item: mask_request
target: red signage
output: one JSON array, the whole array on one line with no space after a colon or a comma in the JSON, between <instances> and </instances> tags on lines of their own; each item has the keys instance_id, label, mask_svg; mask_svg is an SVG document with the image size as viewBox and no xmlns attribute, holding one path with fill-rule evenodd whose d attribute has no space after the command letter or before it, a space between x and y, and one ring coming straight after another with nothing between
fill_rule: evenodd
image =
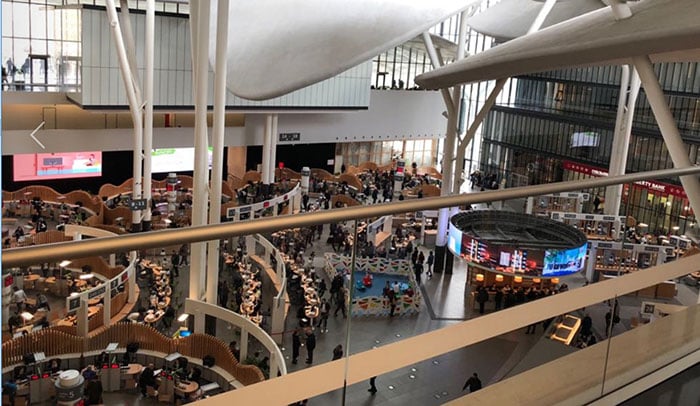
<instances>
[{"instance_id":1,"label":"red signage","mask_svg":"<svg viewBox=\"0 0 700 406\"><path fill-rule=\"evenodd\" d=\"M651 191L660 193L664 195L671 195L685 199L688 199L683 187L650 180L642 180L634 183L637 186ZM584 164L568 161L563 161L563 169L598 177L604 177L608 176L608 170Z\"/></svg>"}]
</instances>

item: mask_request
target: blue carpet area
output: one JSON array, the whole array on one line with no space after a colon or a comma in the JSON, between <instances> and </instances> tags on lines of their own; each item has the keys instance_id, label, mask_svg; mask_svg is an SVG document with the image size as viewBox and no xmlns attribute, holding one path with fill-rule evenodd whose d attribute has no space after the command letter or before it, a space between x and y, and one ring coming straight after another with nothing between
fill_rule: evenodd
<instances>
[{"instance_id":1,"label":"blue carpet area","mask_svg":"<svg viewBox=\"0 0 700 406\"><path fill-rule=\"evenodd\" d=\"M408 277L401 275L378 273L370 273L373 277L373 284L371 288L366 288L362 291L355 288L353 293L354 297L360 298L373 296L378 297L383 296L383 289L388 281L393 284L394 280L400 283L409 283ZM362 281L366 272L356 271L354 275L355 281Z\"/></svg>"}]
</instances>

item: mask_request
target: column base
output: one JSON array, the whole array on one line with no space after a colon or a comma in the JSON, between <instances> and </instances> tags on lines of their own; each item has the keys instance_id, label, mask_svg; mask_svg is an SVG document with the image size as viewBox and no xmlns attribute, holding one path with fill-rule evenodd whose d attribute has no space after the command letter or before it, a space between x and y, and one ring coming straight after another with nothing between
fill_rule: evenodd
<instances>
[{"instance_id":1,"label":"column base","mask_svg":"<svg viewBox=\"0 0 700 406\"><path fill-rule=\"evenodd\" d=\"M152 229L152 221L145 221L145 219L142 223L142 231L151 231Z\"/></svg>"},{"instance_id":2,"label":"column base","mask_svg":"<svg viewBox=\"0 0 700 406\"><path fill-rule=\"evenodd\" d=\"M447 274L452 274L453 272L454 260L454 256L451 252L447 251L446 250L445 257L445 266L444 273Z\"/></svg>"},{"instance_id":3,"label":"column base","mask_svg":"<svg viewBox=\"0 0 700 406\"><path fill-rule=\"evenodd\" d=\"M445 267L445 260L446 246L439 246L435 245L435 252L434 273L442 273Z\"/></svg>"},{"instance_id":4,"label":"column base","mask_svg":"<svg viewBox=\"0 0 700 406\"><path fill-rule=\"evenodd\" d=\"M142 223L138 222L140 223L132 223L131 228L131 232L134 233L138 233L142 231Z\"/></svg>"}]
</instances>

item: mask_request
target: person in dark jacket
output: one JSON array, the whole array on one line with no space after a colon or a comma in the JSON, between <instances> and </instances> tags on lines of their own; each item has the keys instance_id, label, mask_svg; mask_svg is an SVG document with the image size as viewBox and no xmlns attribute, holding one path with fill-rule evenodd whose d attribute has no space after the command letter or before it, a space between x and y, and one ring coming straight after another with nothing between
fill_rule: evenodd
<instances>
[{"instance_id":1,"label":"person in dark jacket","mask_svg":"<svg viewBox=\"0 0 700 406\"><path fill-rule=\"evenodd\" d=\"M343 349L341 343L334 348L333 353L332 360L337 360L343 357Z\"/></svg>"},{"instance_id":2,"label":"person in dark jacket","mask_svg":"<svg viewBox=\"0 0 700 406\"><path fill-rule=\"evenodd\" d=\"M479 310L480 314L484 314L485 312L485 303L488 301L489 297L488 293L484 287L479 287L478 291L476 295L476 299L479 304Z\"/></svg>"},{"instance_id":3,"label":"person in dark jacket","mask_svg":"<svg viewBox=\"0 0 700 406\"><path fill-rule=\"evenodd\" d=\"M157 391L158 384L154 375L154 366L151 362L142 372L139 378L138 384L140 388L143 398L147 397L147 386L153 387Z\"/></svg>"},{"instance_id":4,"label":"person in dark jacket","mask_svg":"<svg viewBox=\"0 0 700 406\"><path fill-rule=\"evenodd\" d=\"M309 365L313 363L313 352L315 348L316 344L316 337L313 331L309 330L307 333L306 337L307 357L306 364L310 364Z\"/></svg>"},{"instance_id":5,"label":"person in dark jacket","mask_svg":"<svg viewBox=\"0 0 700 406\"><path fill-rule=\"evenodd\" d=\"M101 381L95 377L88 381L84 391L85 399L85 406L103 404L102 393L103 393L103 389Z\"/></svg>"},{"instance_id":6,"label":"person in dark jacket","mask_svg":"<svg viewBox=\"0 0 700 406\"><path fill-rule=\"evenodd\" d=\"M298 328L296 329L295 329L292 335L292 364L297 364L297 360L299 355L299 351L301 344L300 336L300 332Z\"/></svg>"},{"instance_id":7,"label":"person in dark jacket","mask_svg":"<svg viewBox=\"0 0 700 406\"><path fill-rule=\"evenodd\" d=\"M465 390L468 386L471 394L472 393L482 388L482 384L479 378L477 373L473 373L473 374L465 383L462 389L463 390Z\"/></svg>"}]
</instances>

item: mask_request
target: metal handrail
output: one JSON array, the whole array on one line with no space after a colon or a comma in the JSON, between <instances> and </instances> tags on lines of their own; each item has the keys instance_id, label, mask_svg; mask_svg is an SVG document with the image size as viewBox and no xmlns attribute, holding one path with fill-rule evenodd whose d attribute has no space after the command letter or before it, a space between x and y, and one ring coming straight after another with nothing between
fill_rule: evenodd
<instances>
[{"instance_id":1,"label":"metal handrail","mask_svg":"<svg viewBox=\"0 0 700 406\"><path fill-rule=\"evenodd\" d=\"M2 267L13 267L58 260L106 254L137 249L143 249L222 239L235 236L274 231L292 227L302 227L349 220L362 219L386 215L459 206L463 205L512 199L558 192L572 191L632 182L649 179L700 174L700 167L695 166L685 168L650 171L623 175L530 186L468 194L411 200L368 206L358 206L290 216L282 216L232 223L198 226L181 229L172 229L114 237L108 237L76 242L69 242L7 250L2 253Z\"/></svg>"}]
</instances>

